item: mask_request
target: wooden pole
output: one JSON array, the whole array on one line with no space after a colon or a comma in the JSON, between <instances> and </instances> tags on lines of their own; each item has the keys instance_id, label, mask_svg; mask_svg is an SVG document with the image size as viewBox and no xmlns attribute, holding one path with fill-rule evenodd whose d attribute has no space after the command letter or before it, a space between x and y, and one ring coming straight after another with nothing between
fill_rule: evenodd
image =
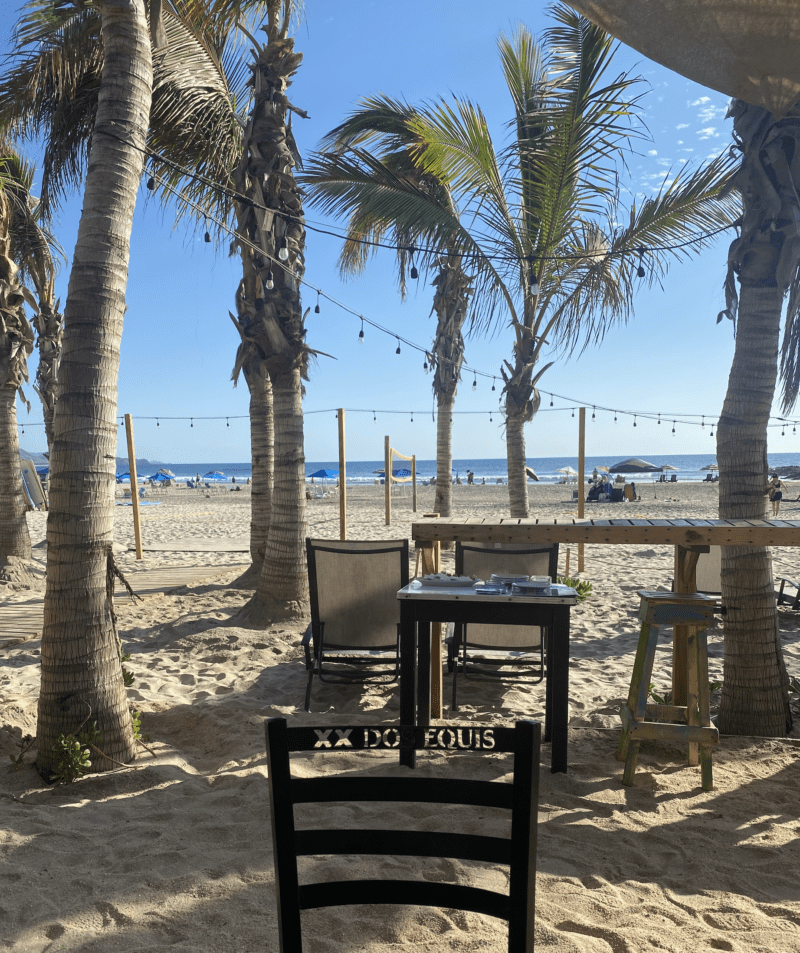
<instances>
[{"instance_id":1,"label":"wooden pole","mask_svg":"<svg viewBox=\"0 0 800 953\"><path fill-rule=\"evenodd\" d=\"M431 623L431 718L436 719L442 719L442 623ZM430 573L437 573L441 571L441 543L437 541L433 543L417 544L418 558L422 557L422 575ZM440 513L424 513L423 518L439 518Z\"/></svg>"},{"instance_id":2,"label":"wooden pole","mask_svg":"<svg viewBox=\"0 0 800 953\"><path fill-rule=\"evenodd\" d=\"M134 527L136 560L141 560L143 556L140 523L138 487L132 418L130 414L124 414L127 443Z\"/></svg>"},{"instance_id":3,"label":"wooden pole","mask_svg":"<svg viewBox=\"0 0 800 953\"><path fill-rule=\"evenodd\" d=\"M385 489L385 525L391 525L391 458L390 437L385 435L384 461Z\"/></svg>"},{"instance_id":4,"label":"wooden pole","mask_svg":"<svg viewBox=\"0 0 800 953\"><path fill-rule=\"evenodd\" d=\"M586 409L582 406L579 410L579 431L578 478L579 482L578 495L578 519L584 519L585 489L585 431ZM584 572L584 543L578 543L578 573Z\"/></svg>"},{"instance_id":5,"label":"wooden pole","mask_svg":"<svg viewBox=\"0 0 800 953\"><path fill-rule=\"evenodd\" d=\"M340 526L340 540L347 540L346 481L345 425L345 411L341 407L338 411L339 468L339 490Z\"/></svg>"},{"instance_id":6,"label":"wooden pole","mask_svg":"<svg viewBox=\"0 0 800 953\"><path fill-rule=\"evenodd\" d=\"M411 463L412 483L412 511L417 512L417 491L416 468L416 455L412 455Z\"/></svg>"}]
</instances>

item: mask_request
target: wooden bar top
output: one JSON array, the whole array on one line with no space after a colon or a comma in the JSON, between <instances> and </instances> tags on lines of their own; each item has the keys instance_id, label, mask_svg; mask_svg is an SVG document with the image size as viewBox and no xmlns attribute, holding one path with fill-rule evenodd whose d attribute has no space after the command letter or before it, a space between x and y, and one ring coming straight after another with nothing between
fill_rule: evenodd
<instances>
[{"instance_id":1,"label":"wooden bar top","mask_svg":"<svg viewBox=\"0 0 800 953\"><path fill-rule=\"evenodd\" d=\"M415 543L442 541L532 543L658 544L689 546L699 545L800 546L800 521L772 520L632 519L547 520L507 518L496 521L477 517L468 519L454 518L425 519L412 523L411 535Z\"/></svg>"}]
</instances>

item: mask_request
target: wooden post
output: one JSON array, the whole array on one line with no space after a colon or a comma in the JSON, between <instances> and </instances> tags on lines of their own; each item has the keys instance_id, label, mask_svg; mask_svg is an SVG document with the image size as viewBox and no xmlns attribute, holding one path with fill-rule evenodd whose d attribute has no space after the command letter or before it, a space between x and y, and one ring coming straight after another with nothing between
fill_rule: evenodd
<instances>
[{"instance_id":1,"label":"wooden post","mask_svg":"<svg viewBox=\"0 0 800 953\"><path fill-rule=\"evenodd\" d=\"M417 492L416 469L416 455L412 455L411 462L412 484L412 511L417 512Z\"/></svg>"},{"instance_id":2,"label":"wooden post","mask_svg":"<svg viewBox=\"0 0 800 953\"><path fill-rule=\"evenodd\" d=\"M673 628L673 644L672 705L687 706L688 690L687 671L689 632L689 627L675 624ZM676 544L674 564L674 593L694 593L696 589L696 567L700 552L710 552L710 546L702 546L686 547Z\"/></svg>"},{"instance_id":3,"label":"wooden post","mask_svg":"<svg viewBox=\"0 0 800 953\"><path fill-rule=\"evenodd\" d=\"M346 464L345 441L345 412L342 407L338 411L339 468L339 497L340 519L340 540L347 540L346 482Z\"/></svg>"},{"instance_id":4,"label":"wooden post","mask_svg":"<svg viewBox=\"0 0 800 953\"><path fill-rule=\"evenodd\" d=\"M392 475L391 458L390 437L385 435L384 461L385 489L385 525L391 525L391 473Z\"/></svg>"},{"instance_id":5,"label":"wooden post","mask_svg":"<svg viewBox=\"0 0 800 953\"><path fill-rule=\"evenodd\" d=\"M125 414L124 418L127 441L132 504L134 525L136 559L140 561L143 557L140 523L138 487L132 418L130 414Z\"/></svg>"},{"instance_id":6,"label":"wooden post","mask_svg":"<svg viewBox=\"0 0 800 953\"><path fill-rule=\"evenodd\" d=\"M430 680L431 702L431 718L442 719L442 658L441 654L442 640L442 623L431 623L431 676ZM417 545L418 553L418 566L421 558L421 575L432 573L437 573L441 571L441 543L437 541L432 543L422 543ZM424 513L423 518L439 518L440 513Z\"/></svg>"},{"instance_id":7,"label":"wooden post","mask_svg":"<svg viewBox=\"0 0 800 953\"><path fill-rule=\"evenodd\" d=\"M585 428L586 410L582 406L579 410L579 431L578 478L579 482L578 497L578 519L584 519L585 487ZM578 543L578 573L584 572L584 543Z\"/></svg>"}]
</instances>

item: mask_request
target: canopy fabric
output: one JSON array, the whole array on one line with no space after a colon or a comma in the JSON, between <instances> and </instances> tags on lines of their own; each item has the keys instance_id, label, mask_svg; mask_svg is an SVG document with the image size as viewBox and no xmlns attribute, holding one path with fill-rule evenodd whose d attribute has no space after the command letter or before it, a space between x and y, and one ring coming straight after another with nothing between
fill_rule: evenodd
<instances>
[{"instance_id":1,"label":"canopy fabric","mask_svg":"<svg viewBox=\"0 0 800 953\"><path fill-rule=\"evenodd\" d=\"M763 107L781 119L800 96L800 15L797 0L659 0L652 2L637 0L567 0L569 5L632 48L664 66L694 81L731 97Z\"/></svg>"},{"instance_id":2,"label":"canopy fabric","mask_svg":"<svg viewBox=\"0 0 800 953\"><path fill-rule=\"evenodd\" d=\"M700 469L706 471L718 471L719 469L718 465L716 464L710 464Z\"/></svg>"},{"instance_id":3,"label":"canopy fabric","mask_svg":"<svg viewBox=\"0 0 800 953\"><path fill-rule=\"evenodd\" d=\"M170 482L173 480L173 476L170 476L160 471L148 478L146 478L152 482Z\"/></svg>"},{"instance_id":4,"label":"canopy fabric","mask_svg":"<svg viewBox=\"0 0 800 953\"><path fill-rule=\"evenodd\" d=\"M166 476L175 478L175 474L172 471L167 468L161 468L157 471L160 474L168 475Z\"/></svg>"},{"instance_id":5,"label":"canopy fabric","mask_svg":"<svg viewBox=\"0 0 800 953\"><path fill-rule=\"evenodd\" d=\"M534 481L539 482L539 478L532 468L526 466L526 473L529 479Z\"/></svg>"},{"instance_id":6,"label":"canopy fabric","mask_svg":"<svg viewBox=\"0 0 800 953\"><path fill-rule=\"evenodd\" d=\"M309 475L309 478L322 479L330 479L339 476L339 471L337 470L327 468L323 468Z\"/></svg>"},{"instance_id":7,"label":"canopy fabric","mask_svg":"<svg viewBox=\"0 0 800 953\"><path fill-rule=\"evenodd\" d=\"M558 469L557 472L569 475L577 475L577 471L570 466Z\"/></svg>"},{"instance_id":8,"label":"canopy fabric","mask_svg":"<svg viewBox=\"0 0 800 953\"><path fill-rule=\"evenodd\" d=\"M654 465L640 458L629 458L610 467L610 472L619 473L638 473L659 472L662 468Z\"/></svg>"},{"instance_id":9,"label":"canopy fabric","mask_svg":"<svg viewBox=\"0 0 800 953\"><path fill-rule=\"evenodd\" d=\"M224 473L220 471L209 471L208 473L204 474L204 478L218 479L224 477Z\"/></svg>"}]
</instances>

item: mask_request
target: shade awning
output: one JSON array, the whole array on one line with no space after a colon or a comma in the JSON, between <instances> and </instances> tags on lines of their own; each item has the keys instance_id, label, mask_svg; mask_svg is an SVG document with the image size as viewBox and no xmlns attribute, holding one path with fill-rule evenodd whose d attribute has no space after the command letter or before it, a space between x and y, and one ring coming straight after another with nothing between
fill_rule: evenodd
<instances>
[{"instance_id":1,"label":"shade awning","mask_svg":"<svg viewBox=\"0 0 800 953\"><path fill-rule=\"evenodd\" d=\"M640 458L629 458L610 467L610 472L617 473L642 473L659 472L663 469Z\"/></svg>"},{"instance_id":2,"label":"shade awning","mask_svg":"<svg viewBox=\"0 0 800 953\"><path fill-rule=\"evenodd\" d=\"M800 96L800 22L797 0L660 0L653 2L638 0L567 0L568 4L621 41L652 60L702 85L766 109L781 119Z\"/></svg>"},{"instance_id":3,"label":"shade awning","mask_svg":"<svg viewBox=\"0 0 800 953\"><path fill-rule=\"evenodd\" d=\"M339 476L339 472L340 471L328 468L322 468L309 475L309 478L320 479L330 479Z\"/></svg>"}]
</instances>

